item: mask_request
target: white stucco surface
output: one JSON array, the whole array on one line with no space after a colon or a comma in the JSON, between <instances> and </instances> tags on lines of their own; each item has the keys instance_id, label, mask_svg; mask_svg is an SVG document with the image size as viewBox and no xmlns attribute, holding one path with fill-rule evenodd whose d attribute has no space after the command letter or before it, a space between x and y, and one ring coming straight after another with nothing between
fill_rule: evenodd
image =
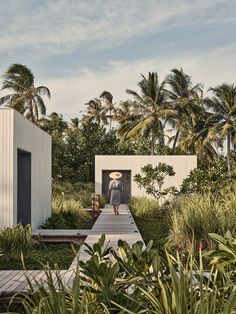
<instances>
[{"instance_id":1,"label":"white stucco surface","mask_svg":"<svg viewBox=\"0 0 236 314\"><path fill-rule=\"evenodd\" d=\"M31 223L33 228L37 228L44 220L50 216L51 212L51 136L46 133L29 121L16 111L10 108L0 108L0 226L11 226L17 223L17 150L20 149L31 153Z\"/></svg>"},{"instance_id":2,"label":"white stucco surface","mask_svg":"<svg viewBox=\"0 0 236 314\"><path fill-rule=\"evenodd\" d=\"M156 155L130 155L126 156L114 155L97 155L95 158L95 192L101 195L102 191L102 171L105 170L115 171L116 170L131 170L131 196L147 196L144 190L139 188L133 179L133 175L140 173L140 169L145 165L150 164L157 166L159 162L165 163L169 165L173 166L175 172L175 176L166 178L163 188L174 186L179 189L183 179L187 177L191 170L197 167L197 156L193 156Z\"/></svg>"}]
</instances>

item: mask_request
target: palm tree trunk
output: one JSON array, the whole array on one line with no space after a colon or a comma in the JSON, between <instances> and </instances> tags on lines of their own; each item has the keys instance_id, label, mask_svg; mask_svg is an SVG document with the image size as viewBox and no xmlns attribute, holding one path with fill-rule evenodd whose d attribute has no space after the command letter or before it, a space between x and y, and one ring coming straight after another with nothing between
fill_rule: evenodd
<instances>
[{"instance_id":1,"label":"palm tree trunk","mask_svg":"<svg viewBox=\"0 0 236 314\"><path fill-rule=\"evenodd\" d=\"M228 173L230 176L231 168L230 153L231 146L230 143L231 140L230 131L227 136L227 161L228 169Z\"/></svg>"},{"instance_id":2,"label":"palm tree trunk","mask_svg":"<svg viewBox=\"0 0 236 314\"><path fill-rule=\"evenodd\" d=\"M34 124L34 120L33 107L33 102L31 97L30 99L30 112L31 120Z\"/></svg>"},{"instance_id":3,"label":"palm tree trunk","mask_svg":"<svg viewBox=\"0 0 236 314\"><path fill-rule=\"evenodd\" d=\"M111 114L111 109L110 111L110 124L109 129L111 132L111 121L112 123Z\"/></svg>"},{"instance_id":4,"label":"palm tree trunk","mask_svg":"<svg viewBox=\"0 0 236 314\"><path fill-rule=\"evenodd\" d=\"M172 154L175 154L175 150L177 142L179 135L179 129L176 133L174 140L173 146L172 149Z\"/></svg>"},{"instance_id":5,"label":"palm tree trunk","mask_svg":"<svg viewBox=\"0 0 236 314\"><path fill-rule=\"evenodd\" d=\"M151 155L155 155L155 146L154 148L155 144L153 132L152 131L151 138Z\"/></svg>"}]
</instances>

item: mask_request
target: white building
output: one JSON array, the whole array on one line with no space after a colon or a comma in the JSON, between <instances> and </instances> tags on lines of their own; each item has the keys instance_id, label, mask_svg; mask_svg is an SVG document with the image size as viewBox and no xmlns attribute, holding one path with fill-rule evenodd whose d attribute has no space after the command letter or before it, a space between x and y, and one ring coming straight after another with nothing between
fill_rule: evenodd
<instances>
[{"instance_id":1,"label":"white building","mask_svg":"<svg viewBox=\"0 0 236 314\"><path fill-rule=\"evenodd\" d=\"M118 171L122 173L122 178L120 179L123 185L124 189L122 198L122 202L126 203L131 196L147 196L144 190L139 188L133 178L134 175L139 173L142 167L148 164L152 164L153 166L157 166L159 162L173 166L176 175L172 177L167 177L163 186L163 189L174 185L178 190L182 182L189 174L191 170L197 167L197 156L161 155L132 155L128 156L112 155L113 156L105 155L100 155L95 157L95 193L106 195L110 179L108 174L112 171Z\"/></svg>"},{"instance_id":2,"label":"white building","mask_svg":"<svg viewBox=\"0 0 236 314\"><path fill-rule=\"evenodd\" d=\"M44 220L50 216L51 212L51 136L32 123L16 111L10 108L0 108L0 227L14 225L18 223L26 224L31 223L33 228L37 228Z\"/></svg>"}]
</instances>

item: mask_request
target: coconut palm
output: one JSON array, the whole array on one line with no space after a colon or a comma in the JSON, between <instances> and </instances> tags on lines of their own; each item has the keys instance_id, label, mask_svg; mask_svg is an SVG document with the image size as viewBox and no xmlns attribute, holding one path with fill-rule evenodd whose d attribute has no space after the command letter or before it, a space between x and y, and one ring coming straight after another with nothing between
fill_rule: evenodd
<instances>
[{"instance_id":1,"label":"coconut palm","mask_svg":"<svg viewBox=\"0 0 236 314\"><path fill-rule=\"evenodd\" d=\"M193 121L196 117L202 110L199 106L201 102L202 96L202 84L197 84L194 86L192 86L191 77L185 73L182 68L179 70L175 68L171 70L171 73L167 77L166 81L169 86L168 92L170 100L170 107L177 112L175 119L171 119L170 123L177 129L174 139L173 143L172 152L174 154L179 137L182 131L186 129L185 124L187 118Z\"/></svg>"},{"instance_id":2,"label":"coconut palm","mask_svg":"<svg viewBox=\"0 0 236 314\"><path fill-rule=\"evenodd\" d=\"M227 153L228 167L228 171L230 174L231 166L230 159L231 143L235 144L236 142L235 132L236 132L236 84L229 85L231 84L223 84L213 88L208 89L214 94L211 98L206 98L205 103L206 107L211 110L214 114L214 119L218 121L215 124L214 129L220 134L221 138L225 139L226 137L227 143Z\"/></svg>"},{"instance_id":3,"label":"coconut palm","mask_svg":"<svg viewBox=\"0 0 236 314\"><path fill-rule=\"evenodd\" d=\"M46 108L42 96L47 96L49 99L51 96L49 89L45 86L41 86L37 87L34 86L34 76L31 70L27 66L20 64L12 64L7 70L3 77L3 82L2 89L9 89L12 93L0 98L0 105L5 104L16 109L18 111L26 116L30 120L34 123L38 124L39 118L40 113L43 117L46 113Z\"/></svg>"},{"instance_id":4,"label":"coconut palm","mask_svg":"<svg viewBox=\"0 0 236 314\"><path fill-rule=\"evenodd\" d=\"M83 117L82 121L85 122L95 122L101 125L101 123L106 124L108 124L107 120L106 113L104 110L103 105L100 99L96 98L94 98L84 105L88 106L87 107L87 114L83 115Z\"/></svg>"},{"instance_id":5,"label":"coconut palm","mask_svg":"<svg viewBox=\"0 0 236 314\"><path fill-rule=\"evenodd\" d=\"M165 81L160 84L159 82L157 73L149 73L147 78L142 74L142 80L137 84L139 85L141 92L140 96L137 92L127 89L126 92L134 97L135 100L133 108L133 111L128 120L123 126L120 130L124 137L130 138L134 136L141 135L145 137L151 139L151 153L154 154L155 153L154 149L157 139L160 145L164 145L165 141L164 134L164 120L168 117L172 117L175 115L175 111L166 107L167 99L167 94L164 88L165 86Z\"/></svg>"},{"instance_id":6,"label":"coconut palm","mask_svg":"<svg viewBox=\"0 0 236 314\"><path fill-rule=\"evenodd\" d=\"M196 116L194 120L189 119L185 124L185 129L181 129L181 136L179 140L179 146L183 152L193 154L197 154L203 158L209 158L211 159L217 156L217 152L215 148L216 146L220 146L221 144L220 138L214 130L213 126L215 125L215 120L212 114L203 110Z\"/></svg>"},{"instance_id":7,"label":"coconut palm","mask_svg":"<svg viewBox=\"0 0 236 314\"><path fill-rule=\"evenodd\" d=\"M111 132L111 126L112 120L114 116L116 110L114 105L112 101L113 101L113 97L111 93L107 91L103 91L99 97L104 100L104 112L106 116L106 118L109 118L109 129Z\"/></svg>"}]
</instances>

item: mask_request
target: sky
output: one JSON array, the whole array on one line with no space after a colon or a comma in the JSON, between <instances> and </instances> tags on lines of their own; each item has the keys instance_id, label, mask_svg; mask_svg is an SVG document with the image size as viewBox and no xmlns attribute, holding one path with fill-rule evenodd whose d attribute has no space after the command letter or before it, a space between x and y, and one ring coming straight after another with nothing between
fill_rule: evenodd
<instances>
[{"instance_id":1,"label":"sky","mask_svg":"<svg viewBox=\"0 0 236 314\"><path fill-rule=\"evenodd\" d=\"M52 96L51 100L45 99L48 114L55 111L62 114L68 120L73 117L80 117L86 108L85 104L91 99L99 96L103 90L107 90L113 94L114 103L131 97L125 93L126 88L138 91L137 83L141 80L141 74L146 75L150 72L157 72L161 81L165 79L166 75L174 68L183 68L184 72L191 76L193 83L203 82L205 93L209 87L213 87L223 83L236 83L236 0L81 0L0 0L1 8L0 31L0 74L2 75L12 63L20 63L26 65L33 71L35 78L35 86L44 85L50 89ZM0 97L5 95L8 91L0 91Z\"/></svg>"}]
</instances>

